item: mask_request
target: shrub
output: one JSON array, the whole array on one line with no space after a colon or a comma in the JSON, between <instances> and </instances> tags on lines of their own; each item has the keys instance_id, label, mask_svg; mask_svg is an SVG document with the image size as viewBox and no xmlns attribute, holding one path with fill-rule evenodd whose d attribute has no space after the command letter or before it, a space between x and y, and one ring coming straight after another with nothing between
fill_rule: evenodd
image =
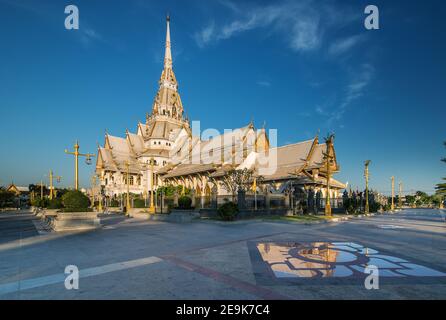
<instances>
[{"instance_id":1,"label":"shrub","mask_svg":"<svg viewBox=\"0 0 446 320\"><path fill-rule=\"evenodd\" d=\"M348 199L344 199L343 204L343 206L347 214L356 214L358 210L357 204L355 200L351 198L346 198Z\"/></svg>"},{"instance_id":2,"label":"shrub","mask_svg":"<svg viewBox=\"0 0 446 320\"><path fill-rule=\"evenodd\" d=\"M134 199L133 202L133 207L136 208L145 208L145 200L143 199Z\"/></svg>"},{"instance_id":3,"label":"shrub","mask_svg":"<svg viewBox=\"0 0 446 320\"><path fill-rule=\"evenodd\" d=\"M62 202L64 207L65 207L64 211L67 212L81 212L88 211L88 207L90 206L90 199L80 191L68 191L62 198Z\"/></svg>"},{"instance_id":4,"label":"shrub","mask_svg":"<svg viewBox=\"0 0 446 320\"><path fill-rule=\"evenodd\" d=\"M60 198L54 198L48 202L48 204L47 208L50 209L59 209L63 208L62 199Z\"/></svg>"},{"instance_id":5,"label":"shrub","mask_svg":"<svg viewBox=\"0 0 446 320\"><path fill-rule=\"evenodd\" d=\"M178 199L178 204L180 209L189 209L191 208L192 200L191 198L186 196L183 196Z\"/></svg>"},{"instance_id":6,"label":"shrub","mask_svg":"<svg viewBox=\"0 0 446 320\"><path fill-rule=\"evenodd\" d=\"M369 211L370 213L374 213L378 212L378 211L381 207L381 205L380 204L376 202L373 202L369 204Z\"/></svg>"},{"instance_id":7,"label":"shrub","mask_svg":"<svg viewBox=\"0 0 446 320\"><path fill-rule=\"evenodd\" d=\"M227 202L219 207L218 209L218 213L221 218L226 221L230 221L234 220L238 213L238 209L237 205L233 202Z\"/></svg>"},{"instance_id":8,"label":"shrub","mask_svg":"<svg viewBox=\"0 0 446 320\"><path fill-rule=\"evenodd\" d=\"M0 207L5 207L10 206L12 205L14 201L15 195L14 193L2 190L0 190Z\"/></svg>"},{"instance_id":9,"label":"shrub","mask_svg":"<svg viewBox=\"0 0 446 320\"><path fill-rule=\"evenodd\" d=\"M118 207L120 206L120 202L118 200L114 199L113 198L110 202L110 207Z\"/></svg>"},{"instance_id":10,"label":"shrub","mask_svg":"<svg viewBox=\"0 0 446 320\"><path fill-rule=\"evenodd\" d=\"M45 208L47 207L49 203L47 199L46 198L40 199L42 198L36 198L31 202L32 206L41 208Z\"/></svg>"}]
</instances>

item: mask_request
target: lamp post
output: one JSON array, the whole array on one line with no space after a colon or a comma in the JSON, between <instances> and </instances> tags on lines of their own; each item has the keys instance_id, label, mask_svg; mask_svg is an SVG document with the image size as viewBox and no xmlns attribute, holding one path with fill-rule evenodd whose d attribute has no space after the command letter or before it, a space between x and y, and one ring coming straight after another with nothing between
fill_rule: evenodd
<instances>
[{"instance_id":1,"label":"lamp post","mask_svg":"<svg viewBox=\"0 0 446 320\"><path fill-rule=\"evenodd\" d=\"M401 210L402 208L402 186L403 188L402 183L402 181L400 181L399 184L399 192L398 205Z\"/></svg>"},{"instance_id":2,"label":"lamp post","mask_svg":"<svg viewBox=\"0 0 446 320\"><path fill-rule=\"evenodd\" d=\"M150 179L151 183L150 194L150 204L149 213L155 213L154 198L154 160L153 156L150 160Z\"/></svg>"},{"instance_id":3,"label":"lamp post","mask_svg":"<svg viewBox=\"0 0 446 320\"><path fill-rule=\"evenodd\" d=\"M365 192L366 201L365 206L365 214L368 214L369 212L369 190L368 186L369 178L369 165L371 162L370 160L366 160L365 163L365 168L364 172L366 189Z\"/></svg>"},{"instance_id":4,"label":"lamp post","mask_svg":"<svg viewBox=\"0 0 446 320\"><path fill-rule=\"evenodd\" d=\"M327 216L331 216L332 214L330 199L330 189L331 167L331 163L334 157L333 155L330 155L330 151L332 147L334 135L330 134L325 140L327 148L326 147L326 152L323 153L324 159L326 163L326 196L325 211L325 215Z\"/></svg>"},{"instance_id":5,"label":"lamp post","mask_svg":"<svg viewBox=\"0 0 446 320\"><path fill-rule=\"evenodd\" d=\"M100 175L98 175L99 179L99 199L98 210L99 212L103 212L103 190L104 174L106 173L102 169ZM105 203L105 204L107 208L107 203Z\"/></svg>"},{"instance_id":6,"label":"lamp post","mask_svg":"<svg viewBox=\"0 0 446 320\"><path fill-rule=\"evenodd\" d=\"M130 174L129 169L130 171L130 164L128 160L125 162L126 170L126 180L127 190L126 209L126 213L127 217L129 215L129 211L131 207L130 200Z\"/></svg>"},{"instance_id":7,"label":"lamp post","mask_svg":"<svg viewBox=\"0 0 446 320\"><path fill-rule=\"evenodd\" d=\"M79 162L78 160L80 156L85 157L86 157L86 164L89 165L91 164L91 157L95 157L95 155L93 154L83 154L79 152L79 144L77 140L74 146L74 152L69 152L66 148L65 153L67 154L76 156L75 157L75 190L79 190Z\"/></svg>"},{"instance_id":8,"label":"lamp post","mask_svg":"<svg viewBox=\"0 0 446 320\"><path fill-rule=\"evenodd\" d=\"M254 210L257 211L257 179L255 176L252 187L252 191L254 192L254 201L255 203Z\"/></svg>"},{"instance_id":9,"label":"lamp post","mask_svg":"<svg viewBox=\"0 0 446 320\"><path fill-rule=\"evenodd\" d=\"M92 208L94 208L95 204L95 191L97 183L97 175L93 175L91 178L91 189L92 201L91 199L92 204Z\"/></svg>"},{"instance_id":10,"label":"lamp post","mask_svg":"<svg viewBox=\"0 0 446 320\"><path fill-rule=\"evenodd\" d=\"M62 177L60 176L54 176L53 172L51 169L49 172L50 194L50 197L49 195L50 200L52 200L54 196L54 186L53 179L56 178L56 181L59 183Z\"/></svg>"},{"instance_id":11,"label":"lamp post","mask_svg":"<svg viewBox=\"0 0 446 320\"><path fill-rule=\"evenodd\" d=\"M393 175L391 178L391 211L394 211L395 207L394 208L394 203L395 189L394 191L395 183L395 179Z\"/></svg>"}]
</instances>

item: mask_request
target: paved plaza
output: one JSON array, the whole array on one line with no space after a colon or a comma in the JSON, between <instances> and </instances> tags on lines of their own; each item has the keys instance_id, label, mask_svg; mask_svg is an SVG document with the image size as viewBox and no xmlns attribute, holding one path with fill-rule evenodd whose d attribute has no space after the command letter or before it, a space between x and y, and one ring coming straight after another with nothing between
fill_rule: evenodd
<instances>
[{"instance_id":1,"label":"paved plaza","mask_svg":"<svg viewBox=\"0 0 446 320\"><path fill-rule=\"evenodd\" d=\"M46 232L40 228L38 219L34 215L25 213L0 213L0 299L446 299L446 243L444 214L437 210L418 210L412 209L393 214L351 219L347 221L313 224L259 220L229 222L203 221L181 224L168 223L111 215L103 219L103 229L80 233L62 233ZM364 285L364 267L368 264L378 265L380 271L379 290L367 290ZM66 290L64 270L67 265L76 265L80 271L79 290Z\"/></svg>"}]
</instances>

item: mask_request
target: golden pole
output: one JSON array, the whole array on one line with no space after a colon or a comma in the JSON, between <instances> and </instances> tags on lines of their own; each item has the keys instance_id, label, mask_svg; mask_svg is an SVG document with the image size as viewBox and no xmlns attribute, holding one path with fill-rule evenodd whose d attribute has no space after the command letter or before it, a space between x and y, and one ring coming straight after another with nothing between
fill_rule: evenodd
<instances>
[{"instance_id":1,"label":"golden pole","mask_svg":"<svg viewBox=\"0 0 446 320\"><path fill-rule=\"evenodd\" d=\"M50 191L50 195L49 197L51 201L53 198L53 173L51 169L49 172Z\"/></svg>"},{"instance_id":2,"label":"golden pole","mask_svg":"<svg viewBox=\"0 0 446 320\"><path fill-rule=\"evenodd\" d=\"M77 141L74 147L75 149L74 156L75 154L75 190L78 190L79 188L79 160L78 162L79 156L79 145Z\"/></svg>"},{"instance_id":3,"label":"golden pole","mask_svg":"<svg viewBox=\"0 0 446 320\"><path fill-rule=\"evenodd\" d=\"M368 214L369 212L369 191L368 187L369 177L369 165L371 161L369 160L368 159L365 163L365 169L364 173L366 186L366 191L365 198L366 196L365 210L365 214Z\"/></svg>"},{"instance_id":4,"label":"golden pole","mask_svg":"<svg viewBox=\"0 0 446 320\"><path fill-rule=\"evenodd\" d=\"M400 180L399 185L399 196L398 203L400 210L402 207L402 183Z\"/></svg>"},{"instance_id":5,"label":"golden pole","mask_svg":"<svg viewBox=\"0 0 446 320\"><path fill-rule=\"evenodd\" d=\"M332 211L330 201L330 184L331 168L330 163L333 156L330 155L330 151L332 143L333 135L331 135L326 138L327 151L324 153L324 157L326 161L326 169L327 173L326 180L326 197L325 210L325 214L326 216L330 216L332 215Z\"/></svg>"},{"instance_id":6,"label":"golden pole","mask_svg":"<svg viewBox=\"0 0 446 320\"><path fill-rule=\"evenodd\" d=\"M394 208L394 203L395 189L394 191L395 183L394 184L395 180L393 175L391 178L391 211L394 211L395 207Z\"/></svg>"},{"instance_id":7,"label":"golden pole","mask_svg":"<svg viewBox=\"0 0 446 320\"><path fill-rule=\"evenodd\" d=\"M330 195L330 169L329 160L327 160L327 172L326 187L327 191L326 194L326 198L325 213L327 216L331 216L332 211L331 213Z\"/></svg>"},{"instance_id":8,"label":"golden pole","mask_svg":"<svg viewBox=\"0 0 446 320\"><path fill-rule=\"evenodd\" d=\"M151 172L151 188L150 193L151 191L150 204L149 213L155 213L154 198L154 170L153 165L154 167L154 161L153 156L150 160Z\"/></svg>"},{"instance_id":9,"label":"golden pole","mask_svg":"<svg viewBox=\"0 0 446 320\"><path fill-rule=\"evenodd\" d=\"M85 154L79 153L79 149L80 147L78 141L76 141L76 143L74 146L74 152L69 152L66 148L65 153L67 154L74 155L75 157L75 190L78 190L79 188L79 165L78 160L80 156L86 157L87 159L87 161L91 161L91 157L95 157L95 155L93 154Z\"/></svg>"},{"instance_id":10,"label":"golden pole","mask_svg":"<svg viewBox=\"0 0 446 320\"><path fill-rule=\"evenodd\" d=\"M127 191L126 208L127 216L131 207L129 194L131 193L129 191L130 187L129 183L130 178L129 171L130 164L129 161L126 161L125 166L126 164L126 177Z\"/></svg>"},{"instance_id":11,"label":"golden pole","mask_svg":"<svg viewBox=\"0 0 446 320\"><path fill-rule=\"evenodd\" d=\"M103 203L102 192L102 183L104 179L104 171L102 170L100 175L99 178L99 201L98 210L99 212L103 212L103 208L102 201Z\"/></svg>"},{"instance_id":12,"label":"golden pole","mask_svg":"<svg viewBox=\"0 0 446 320\"><path fill-rule=\"evenodd\" d=\"M92 200L91 199L92 204L92 208L94 208L95 204L95 195L96 179L96 175L93 175L91 178L91 188L92 186L91 190Z\"/></svg>"},{"instance_id":13,"label":"golden pole","mask_svg":"<svg viewBox=\"0 0 446 320\"><path fill-rule=\"evenodd\" d=\"M49 175L50 194L50 196L49 197L51 201L54 197L57 197L56 191L54 187L54 178L56 178L58 183L59 181L60 183L61 176L54 176L54 174L52 170L50 170Z\"/></svg>"}]
</instances>

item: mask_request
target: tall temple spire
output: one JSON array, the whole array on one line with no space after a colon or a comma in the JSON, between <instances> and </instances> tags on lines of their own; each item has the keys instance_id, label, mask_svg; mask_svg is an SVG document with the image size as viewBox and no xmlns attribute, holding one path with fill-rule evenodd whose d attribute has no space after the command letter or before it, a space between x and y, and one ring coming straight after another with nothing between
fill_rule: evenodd
<instances>
[{"instance_id":1,"label":"tall temple spire","mask_svg":"<svg viewBox=\"0 0 446 320\"><path fill-rule=\"evenodd\" d=\"M172 68L172 57L171 50L170 31L170 17L168 14L166 17L166 22L167 26L166 31L166 37L165 50L164 67L165 69Z\"/></svg>"},{"instance_id":2,"label":"tall temple spire","mask_svg":"<svg viewBox=\"0 0 446 320\"><path fill-rule=\"evenodd\" d=\"M159 88L153 103L151 116L161 115L162 116L166 116L174 119L183 121L183 108L180 96L178 92L178 84L173 69L171 48L170 25L170 16L167 14L166 21L166 35L165 50L164 65L159 82ZM148 124L150 118L145 120Z\"/></svg>"}]
</instances>

